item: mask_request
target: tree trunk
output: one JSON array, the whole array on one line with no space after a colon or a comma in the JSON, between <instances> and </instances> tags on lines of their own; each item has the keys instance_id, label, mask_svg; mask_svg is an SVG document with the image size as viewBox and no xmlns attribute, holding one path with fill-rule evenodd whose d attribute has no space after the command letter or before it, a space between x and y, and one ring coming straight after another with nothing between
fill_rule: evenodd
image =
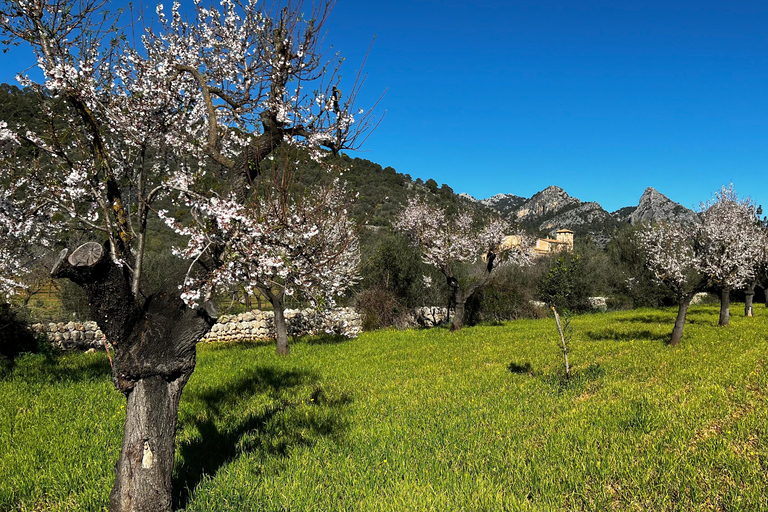
<instances>
[{"instance_id":1,"label":"tree trunk","mask_svg":"<svg viewBox=\"0 0 768 512\"><path fill-rule=\"evenodd\" d=\"M284 356L289 355L290 351L287 332L287 323L284 314L283 293L276 294L269 290L263 290L264 295L269 299L273 307L276 338L276 346L277 354Z\"/></svg>"},{"instance_id":2,"label":"tree trunk","mask_svg":"<svg viewBox=\"0 0 768 512\"><path fill-rule=\"evenodd\" d=\"M285 356L289 354L290 350L288 341L286 319L285 320L282 300L276 305L273 301L275 327L276 331L276 346L277 354Z\"/></svg>"},{"instance_id":3,"label":"tree trunk","mask_svg":"<svg viewBox=\"0 0 768 512\"><path fill-rule=\"evenodd\" d=\"M729 326L729 319L730 315L729 311L730 303L730 288L723 287L720 296L721 302L719 320L719 326Z\"/></svg>"},{"instance_id":4,"label":"tree trunk","mask_svg":"<svg viewBox=\"0 0 768 512\"><path fill-rule=\"evenodd\" d=\"M251 311L252 309L252 300L251 296L245 288L246 287L241 287L243 292L244 300L244 304L246 311Z\"/></svg>"},{"instance_id":5,"label":"tree trunk","mask_svg":"<svg viewBox=\"0 0 768 512\"><path fill-rule=\"evenodd\" d=\"M451 332L459 330L463 327L464 316L465 310L465 305L466 299L462 294L457 294L455 302L454 314L453 319L451 323L450 330Z\"/></svg>"},{"instance_id":6,"label":"tree trunk","mask_svg":"<svg viewBox=\"0 0 768 512\"><path fill-rule=\"evenodd\" d=\"M181 393L195 366L196 344L208 331L215 321L215 307L206 301L196 309L188 308L180 298L177 283L184 279L166 281L161 290L139 302L132 293L130 276L125 265L117 265L96 250L95 244L89 243L78 248L68 259L66 250L62 251L51 272L54 277L69 279L82 287L89 300L92 315L114 349L112 372L113 383L126 397L126 418L122 449L116 468L116 478L110 497L110 512L170 511L176 422Z\"/></svg>"},{"instance_id":7,"label":"tree trunk","mask_svg":"<svg viewBox=\"0 0 768 512\"><path fill-rule=\"evenodd\" d=\"M150 511L164 512L172 509L172 479L175 449L175 434L179 404L183 388L188 380L191 371L169 381L159 376L140 379L128 393L122 450L116 466L116 479L110 495L109 511L113 512Z\"/></svg>"},{"instance_id":8,"label":"tree trunk","mask_svg":"<svg viewBox=\"0 0 768 512\"><path fill-rule=\"evenodd\" d=\"M756 281L752 281L745 291L745 317L753 317L753 305L755 293Z\"/></svg>"},{"instance_id":9,"label":"tree trunk","mask_svg":"<svg viewBox=\"0 0 768 512\"><path fill-rule=\"evenodd\" d=\"M679 345L683 335L683 331L686 317L689 306L693 296L690 296L678 301L678 312L675 324L673 329L671 338L669 343L671 346L675 346Z\"/></svg>"}]
</instances>

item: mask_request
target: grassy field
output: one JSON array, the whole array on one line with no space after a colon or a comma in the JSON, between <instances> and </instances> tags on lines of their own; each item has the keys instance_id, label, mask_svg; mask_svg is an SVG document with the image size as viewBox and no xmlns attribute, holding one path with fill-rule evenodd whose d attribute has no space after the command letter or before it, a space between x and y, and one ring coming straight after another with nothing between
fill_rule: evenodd
<instances>
[{"instance_id":1,"label":"grassy field","mask_svg":"<svg viewBox=\"0 0 768 512\"><path fill-rule=\"evenodd\" d=\"M405 510L768 510L766 479L768 472L768 312L759 305L756 318L733 317L729 328L717 328L717 306L692 307L681 347L666 346L675 316L673 309L587 315L574 319L571 361L577 374L567 385L560 377L562 363L553 319L535 320L467 328L455 334L443 329L367 333L355 340L305 339L293 344L291 357L278 359L271 344L199 345L198 367L185 390L180 411L175 481L177 507L186 510L400 511ZM0 510L104 510L120 445L124 401L109 383L106 355L25 356L0 373Z\"/></svg>"}]
</instances>

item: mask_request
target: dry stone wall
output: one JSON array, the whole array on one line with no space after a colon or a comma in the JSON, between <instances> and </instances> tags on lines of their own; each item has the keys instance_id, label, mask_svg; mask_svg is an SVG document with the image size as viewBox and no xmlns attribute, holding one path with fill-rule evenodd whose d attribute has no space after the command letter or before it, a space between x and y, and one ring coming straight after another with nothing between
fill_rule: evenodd
<instances>
[{"instance_id":1,"label":"dry stone wall","mask_svg":"<svg viewBox=\"0 0 768 512\"><path fill-rule=\"evenodd\" d=\"M289 309L285 311L288 332L289 336L314 335L326 333L351 337L356 336L362 331L362 319L359 313L352 308L339 308L320 313L312 309L293 310ZM253 311L233 316L222 315L208 334L204 337L203 341L228 341L273 339L275 337L274 314L270 311Z\"/></svg>"},{"instance_id":2,"label":"dry stone wall","mask_svg":"<svg viewBox=\"0 0 768 512\"><path fill-rule=\"evenodd\" d=\"M31 325L33 332L37 335L45 334L50 342L56 347L63 350L82 349L99 348L103 348L106 340L104 335L95 322L89 321L84 322L52 323L43 324L39 323Z\"/></svg>"},{"instance_id":3,"label":"dry stone wall","mask_svg":"<svg viewBox=\"0 0 768 512\"><path fill-rule=\"evenodd\" d=\"M293 336L310 335L325 333L352 337L358 335L362 329L362 320L360 314L352 308L339 308L321 313L311 309L295 310L290 309L285 311L289 334ZM212 341L263 340L275 338L274 315L271 311L252 311L238 315L222 315L202 341ZM95 322L69 322L61 323L33 324L32 328L36 335L45 334L50 342L56 347L63 350L80 349L84 350L92 348L103 349L106 341L105 336Z\"/></svg>"}]
</instances>

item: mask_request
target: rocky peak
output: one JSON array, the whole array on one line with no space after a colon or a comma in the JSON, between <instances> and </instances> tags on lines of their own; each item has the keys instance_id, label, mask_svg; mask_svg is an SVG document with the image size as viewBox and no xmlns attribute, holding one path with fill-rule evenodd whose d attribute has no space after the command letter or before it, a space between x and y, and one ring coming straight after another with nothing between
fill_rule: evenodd
<instances>
[{"instance_id":1,"label":"rocky peak","mask_svg":"<svg viewBox=\"0 0 768 512\"><path fill-rule=\"evenodd\" d=\"M524 202L521 207L517 210L516 215L517 219L524 220L535 217L546 217L548 214L581 204L581 200L569 196L562 188L555 186L550 186L536 194L530 199Z\"/></svg>"},{"instance_id":2,"label":"rocky peak","mask_svg":"<svg viewBox=\"0 0 768 512\"><path fill-rule=\"evenodd\" d=\"M526 200L526 198L511 194L503 194L499 193L489 198L478 201L485 206L497 211L503 215L508 216L523 204Z\"/></svg>"},{"instance_id":3,"label":"rocky peak","mask_svg":"<svg viewBox=\"0 0 768 512\"><path fill-rule=\"evenodd\" d=\"M634 225L642 222L661 221L675 219L690 222L695 222L697 218L696 214L692 211L673 201L652 187L648 187L642 195L636 208L632 209L623 209L616 213L619 221L626 222Z\"/></svg>"}]
</instances>

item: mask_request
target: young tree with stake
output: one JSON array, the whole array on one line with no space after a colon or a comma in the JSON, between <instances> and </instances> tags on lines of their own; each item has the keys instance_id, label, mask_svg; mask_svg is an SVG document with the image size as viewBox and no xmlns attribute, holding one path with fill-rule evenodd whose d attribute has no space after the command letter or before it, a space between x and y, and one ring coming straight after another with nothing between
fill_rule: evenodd
<instances>
[{"instance_id":1,"label":"young tree with stake","mask_svg":"<svg viewBox=\"0 0 768 512\"><path fill-rule=\"evenodd\" d=\"M124 436L109 507L113 511L169 511L176 425L180 395L195 366L195 347L216 319L216 308L211 299L216 283L240 279L231 253L248 231L227 232L248 204L257 203L253 196L262 161L282 146L306 148L314 157L356 146L358 137L370 127L370 113L352 112L358 83L342 98L337 72L340 62L324 62L320 45L330 6L322 3L305 19L298 4L271 14L253 1L242 3L223 0L219 8L195 2L193 19L186 22L176 2L167 16L161 4L157 9L158 25L143 32L139 48L128 46L115 21L102 15L105 1L42 0L38 1L5 0L0 5L0 25L5 43L27 43L34 51L45 79L40 83L20 75L21 84L37 91L46 122L42 131L23 126L1 126L0 182L12 184L3 193L14 205L1 233L44 233L49 238L72 223L91 234L93 241L60 255L51 273L80 285L90 301L93 316L115 349L112 378L127 400ZM195 223L177 228L191 239L182 254L191 260L186 275L171 277L158 289L146 289L143 269L148 236L147 221L161 198L179 208L187 208ZM3 277L18 263L14 256L2 255ZM34 159L21 158L14 148L33 147Z\"/></svg>"}]
</instances>

